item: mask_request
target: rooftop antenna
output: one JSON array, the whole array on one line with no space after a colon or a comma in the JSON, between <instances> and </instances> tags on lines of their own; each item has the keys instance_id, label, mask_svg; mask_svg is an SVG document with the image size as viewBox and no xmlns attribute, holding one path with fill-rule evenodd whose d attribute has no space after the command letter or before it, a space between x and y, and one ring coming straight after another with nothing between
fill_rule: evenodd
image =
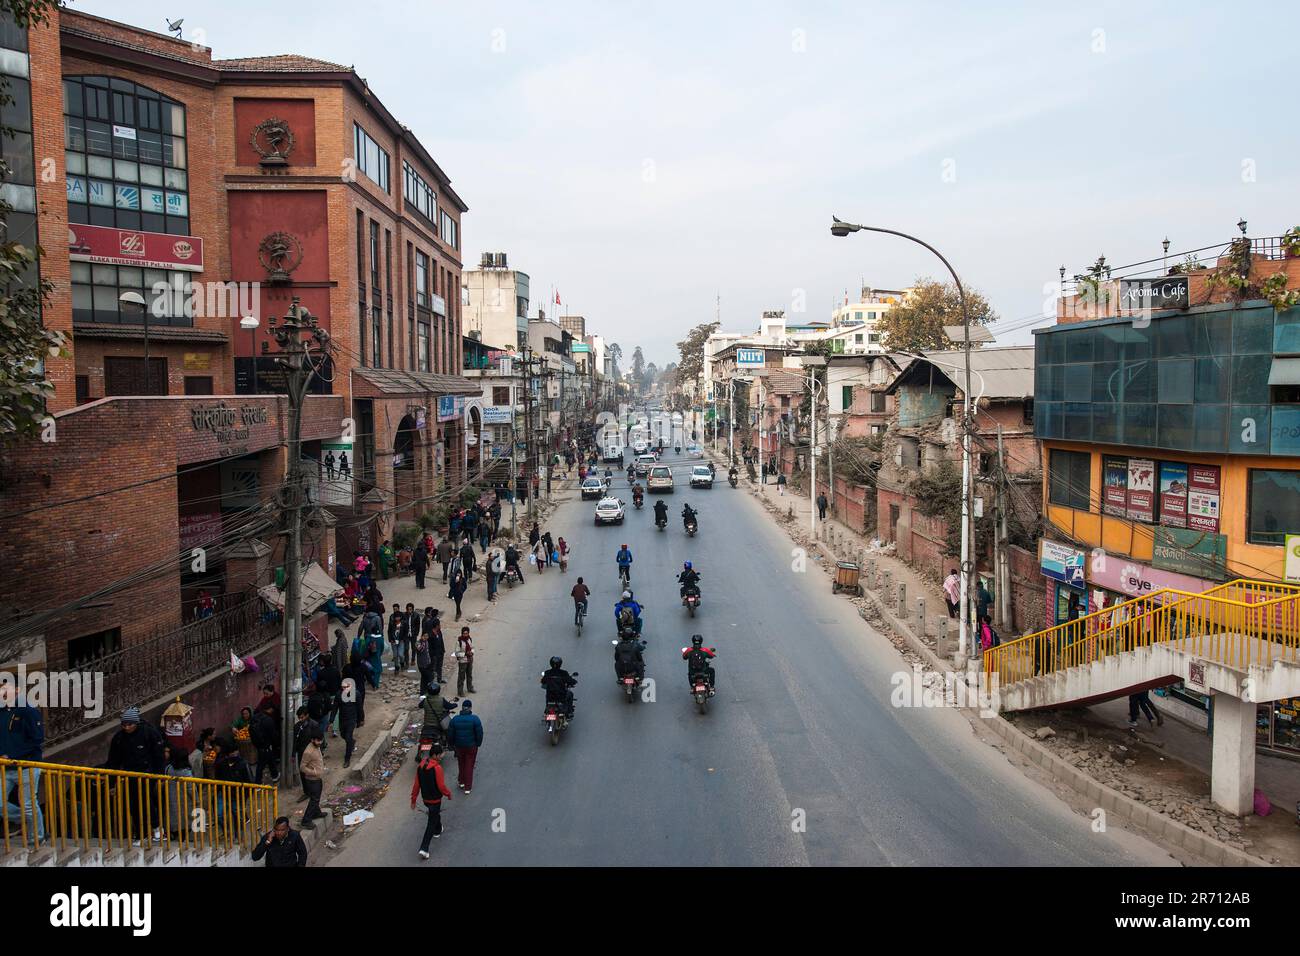
<instances>
[{"instance_id":1,"label":"rooftop antenna","mask_svg":"<svg viewBox=\"0 0 1300 956\"><path fill-rule=\"evenodd\" d=\"M167 18L164 18L167 25L168 31L175 34L177 39L181 39L182 37L183 18L174 22Z\"/></svg>"}]
</instances>

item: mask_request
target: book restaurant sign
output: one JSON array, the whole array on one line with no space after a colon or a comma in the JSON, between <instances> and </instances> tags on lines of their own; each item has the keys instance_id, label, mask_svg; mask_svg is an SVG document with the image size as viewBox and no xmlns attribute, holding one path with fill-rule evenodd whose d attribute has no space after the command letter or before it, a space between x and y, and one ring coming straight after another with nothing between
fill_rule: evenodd
<instances>
[{"instance_id":1,"label":"book restaurant sign","mask_svg":"<svg viewBox=\"0 0 1300 956\"><path fill-rule=\"evenodd\" d=\"M223 402L216 405L194 405L191 410L191 428L197 432L209 432L213 434L217 443L221 447L223 458L232 454L247 454L248 445L239 446L235 443L250 441L252 426L266 424L268 420L267 408L262 405L245 405L235 408Z\"/></svg>"}]
</instances>

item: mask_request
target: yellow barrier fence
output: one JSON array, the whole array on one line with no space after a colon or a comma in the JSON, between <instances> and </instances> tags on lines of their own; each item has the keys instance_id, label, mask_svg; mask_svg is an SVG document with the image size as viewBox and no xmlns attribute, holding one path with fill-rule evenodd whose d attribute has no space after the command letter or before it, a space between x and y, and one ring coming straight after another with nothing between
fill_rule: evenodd
<instances>
[{"instance_id":1,"label":"yellow barrier fence","mask_svg":"<svg viewBox=\"0 0 1300 956\"><path fill-rule=\"evenodd\" d=\"M150 774L0 758L0 792L6 796L5 813L0 816L0 853L32 846L36 837L61 852L71 848L107 850L132 846L225 852L237 847L251 850L257 839L271 828L278 813L278 792L274 786L228 782L203 778Z\"/></svg>"},{"instance_id":2,"label":"yellow barrier fence","mask_svg":"<svg viewBox=\"0 0 1300 956\"><path fill-rule=\"evenodd\" d=\"M997 674L1002 685L1088 663L1107 656L1159 643L1170 643L1183 650L1239 668L1280 659L1300 662L1300 587L1269 582L1237 580L1200 593L1164 589L1003 644L983 652L984 671Z\"/></svg>"}]
</instances>

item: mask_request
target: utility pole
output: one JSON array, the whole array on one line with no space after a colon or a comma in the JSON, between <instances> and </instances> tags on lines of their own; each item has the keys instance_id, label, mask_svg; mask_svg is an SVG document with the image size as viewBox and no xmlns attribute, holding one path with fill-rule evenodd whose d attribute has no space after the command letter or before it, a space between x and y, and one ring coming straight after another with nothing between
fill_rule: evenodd
<instances>
[{"instance_id":1,"label":"utility pole","mask_svg":"<svg viewBox=\"0 0 1300 956\"><path fill-rule=\"evenodd\" d=\"M810 410L810 418L811 428L809 450L810 484L810 529L812 540L816 541L817 525L816 490L817 424L817 404L816 400L817 382L815 375L815 366L809 364Z\"/></svg>"},{"instance_id":2,"label":"utility pole","mask_svg":"<svg viewBox=\"0 0 1300 956\"><path fill-rule=\"evenodd\" d=\"M1007 480L1004 461L1002 429L1000 423L997 428L998 452L998 481L996 487L997 497L998 529L994 536L996 588L998 615L998 625L1005 629L1011 627L1011 605L1007 514L1008 496L1004 493Z\"/></svg>"},{"instance_id":3,"label":"utility pole","mask_svg":"<svg viewBox=\"0 0 1300 956\"><path fill-rule=\"evenodd\" d=\"M735 415L734 392L734 377L728 379L729 405L729 436L728 440L729 452L729 460L730 464L734 464L735 460L734 451L734 423Z\"/></svg>"},{"instance_id":4,"label":"utility pole","mask_svg":"<svg viewBox=\"0 0 1300 956\"><path fill-rule=\"evenodd\" d=\"M302 603L301 588L302 574L301 539L305 476L301 464L301 433L302 409L314 369L313 350L318 360L324 358L329 339L328 333L318 327L318 318L301 306L295 295L284 318L277 324L273 315L267 328L281 349L275 363L286 370L290 416L288 446L288 475L283 494L283 513L288 541L285 553L284 631L281 664L281 693L284 717L281 730L281 788L292 789L298 785L297 765L293 759L293 721L288 716L295 714L301 702ZM315 344L314 348L303 338L304 334Z\"/></svg>"}]
</instances>

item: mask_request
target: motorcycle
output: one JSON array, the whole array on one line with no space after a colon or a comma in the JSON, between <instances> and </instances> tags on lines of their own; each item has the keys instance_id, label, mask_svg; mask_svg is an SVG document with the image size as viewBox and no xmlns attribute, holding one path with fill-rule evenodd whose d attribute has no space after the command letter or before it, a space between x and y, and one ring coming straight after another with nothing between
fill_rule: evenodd
<instances>
[{"instance_id":1,"label":"motorcycle","mask_svg":"<svg viewBox=\"0 0 1300 956\"><path fill-rule=\"evenodd\" d=\"M695 617L695 610L699 606L701 596L698 586L691 586L686 589L686 592L682 600L682 604L687 607L691 617Z\"/></svg>"},{"instance_id":2,"label":"motorcycle","mask_svg":"<svg viewBox=\"0 0 1300 956\"><path fill-rule=\"evenodd\" d=\"M658 530L661 531L665 530L667 522L666 517L656 519L656 525Z\"/></svg>"},{"instance_id":3,"label":"motorcycle","mask_svg":"<svg viewBox=\"0 0 1300 956\"><path fill-rule=\"evenodd\" d=\"M729 482L730 486L734 488L738 487L738 475L735 473L730 473L728 477Z\"/></svg>"},{"instance_id":4,"label":"motorcycle","mask_svg":"<svg viewBox=\"0 0 1300 956\"><path fill-rule=\"evenodd\" d=\"M522 584L523 582L521 571L517 566L508 566L502 576L507 586L512 589L516 583Z\"/></svg>"},{"instance_id":5,"label":"motorcycle","mask_svg":"<svg viewBox=\"0 0 1300 956\"><path fill-rule=\"evenodd\" d=\"M564 702L554 702L548 701L545 706L544 719L550 744L554 746L558 745L561 734L566 730L569 722ZM570 675L574 678L579 677L576 671Z\"/></svg>"},{"instance_id":6,"label":"motorcycle","mask_svg":"<svg viewBox=\"0 0 1300 956\"><path fill-rule=\"evenodd\" d=\"M633 499L634 507L638 510L642 509L643 501L643 496L639 493L633 495Z\"/></svg>"},{"instance_id":7,"label":"motorcycle","mask_svg":"<svg viewBox=\"0 0 1300 956\"><path fill-rule=\"evenodd\" d=\"M693 537L696 533L698 529L698 524L696 519L692 517L684 520L684 529L688 536Z\"/></svg>"},{"instance_id":8,"label":"motorcycle","mask_svg":"<svg viewBox=\"0 0 1300 956\"><path fill-rule=\"evenodd\" d=\"M637 695L637 691L640 681L634 674L618 677L618 682L623 690L627 703L633 703ZM611 640L611 646L617 646L619 642L616 640Z\"/></svg>"},{"instance_id":9,"label":"motorcycle","mask_svg":"<svg viewBox=\"0 0 1300 956\"><path fill-rule=\"evenodd\" d=\"M692 695L701 714L706 712L709 698L713 696L713 691L708 682L706 674L701 673L692 674L690 680L692 690Z\"/></svg>"}]
</instances>

